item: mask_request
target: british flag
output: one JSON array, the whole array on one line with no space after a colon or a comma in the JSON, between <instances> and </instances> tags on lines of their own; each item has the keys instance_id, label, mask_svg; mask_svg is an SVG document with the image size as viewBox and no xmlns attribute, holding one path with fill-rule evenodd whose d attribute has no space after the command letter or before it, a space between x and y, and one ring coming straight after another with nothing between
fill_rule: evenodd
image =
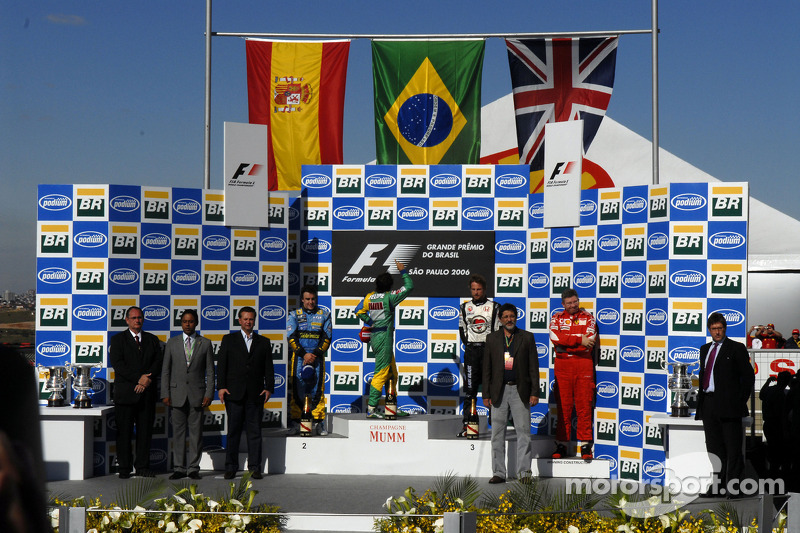
<instances>
[{"instance_id":1,"label":"british flag","mask_svg":"<svg viewBox=\"0 0 800 533\"><path fill-rule=\"evenodd\" d=\"M544 131L546 123L573 120L584 120L584 152L588 149L597 131L608 106L613 87L618 36L594 38L506 40L513 90L520 163L531 164L531 171L542 170L544 163Z\"/></svg>"}]
</instances>

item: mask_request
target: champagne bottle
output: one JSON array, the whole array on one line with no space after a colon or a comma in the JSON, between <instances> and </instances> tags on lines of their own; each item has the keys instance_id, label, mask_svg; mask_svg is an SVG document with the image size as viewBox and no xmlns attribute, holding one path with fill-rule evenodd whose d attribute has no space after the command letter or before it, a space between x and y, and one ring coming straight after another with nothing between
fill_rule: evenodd
<instances>
[{"instance_id":1,"label":"champagne bottle","mask_svg":"<svg viewBox=\"0 0 800 533\"><path fill-rule=\"evenodd\" d=\"M385 401L385 413L384 420L396 420L397 416L397 400L394 388L393 382L389 379L389 384Z\"/></svg>"},{"instance_id":2,"label":"champagne bottle","mask_svg":"<svg viewBox=\"0 0 800 533\"><path fill-rule=\"evenodd\" d=\"M306 395L304 409L301 417L300 424L300 435L306 437L311 436L312 428L312 418L310 397Z\"/></svg>"},{"instance_id":3,"label":"champagne bottle","mask_svg":"<svg viewBox=\"0 0 800 533\"><path fill-rule=\"evenodd\" d=\"M469 439L479 439L479 419L477 411L477 399L473 398L470 413L467 420L467 430L466 437Z\"/></svg>"}]
</instances>

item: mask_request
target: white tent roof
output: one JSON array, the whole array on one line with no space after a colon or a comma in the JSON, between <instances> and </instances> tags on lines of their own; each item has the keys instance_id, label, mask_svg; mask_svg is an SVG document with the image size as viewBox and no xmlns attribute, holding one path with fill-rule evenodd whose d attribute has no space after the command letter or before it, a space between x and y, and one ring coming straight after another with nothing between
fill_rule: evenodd
<instances>
[{"instance_id":1,"label":"white tent roof","mask_svg":"<svg viewBox=\"0 0 800 533\"><path fill-rule=\"evenodd\" d=\"M652 179L652 142L606 116L603 121L586 157L599 165L606 171L617 186L650 184ZM800 270L800 239L793 239L788 237L800 235L800 221L785 214L756 199L751 197L749 209L749 236L779 235L785 238L769 239L749 238L748 271ZM482 136L481 157L496 154L515 148L517 144L512 94L509 94L481 108ZM723 181L704 172L660 147L659 154L659 181L663 184L674 182L718 182Z\"/></svg>"}]
</instances>

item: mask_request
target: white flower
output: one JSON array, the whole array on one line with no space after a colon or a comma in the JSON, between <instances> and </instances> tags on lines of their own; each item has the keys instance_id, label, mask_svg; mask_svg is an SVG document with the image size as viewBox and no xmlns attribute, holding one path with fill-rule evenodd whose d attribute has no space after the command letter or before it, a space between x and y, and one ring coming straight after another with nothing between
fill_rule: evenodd
<instances>
[{"instance_id":1,"label":"white flower","mask_svg":"<svg viewBox=\"0 0 800 533\"><path fill-rule=\"evenodd\" d=\"M175 522L171 521L166 526L165 533L175 533L179 530L178 529L176 525Z\"/></svg>"},{"instance_id":2,"label":"white flower","mask_svg":"<svg viewBox=\"0 0 800 533\"><path fill-rule=\"evenodd\" d=\"M399 503L404 503L406 502L406 498L404 496L400 496L396 501Z\"/></svg>"},{"instance_id":3,"label":"white flower","mask_svg":"<svg viewBox=\"0 0 800 533\"><path fill-rule=\"evenodd\" d=\"M93 528L89 530L88 529L87 533L98 533L98 530L95 528Z\"/></svg>"},{"instance_id":4,"label":"white flower","mask_svg":"<svg viewBox=\"0 0 800 533\"><path fill-rule=\"evenodd\" d=\"M114 523L118 522L121 516L121 513L117 511L109 511L108 515Z\"/></svg>"},{"instance_id":5,"label":"white flower","mask_svg":"<svg viewBox=\"0 0 800 533\"><path fill-rule=\"evenodd\" d=\"M393 498L391 495L390 497L388 497L386 501L382 506L388 510L390 508Z\"/></svg>"},{"instance_id":6,"label":"white flower","mask_svg":"<svg viewBox=\"0 0 800 533\"><path fill-rule=\"evenodd\" d=\"M55 508L51 510L50 515L51 523L51 527L55 528L58 527L59 523L59 508Z\"/></svg>"},{"instance_id":7,"label":"white flower","mask_svg":"<svg viewBox=\"0 0 800 533\"><path fill-rule=\"evenodd\" d=\"M462 499L460 498L456 498L455 502L459 504L460 507L463 507L464 503Z\"/></svg>"},{"instance_id":8,"label":"white flower","mask_svg":"<svg viewBox=\"0 0 800 533\"><path fill-rule=\"evenodd\" d=\"M236 533L236 529L237 528L228 526L228 527L225 528L225 533Z\"/></svg>"},{"instance_id":9,"label":"white flower","mask_svg":"<svg viewBox=\"0 0 800 533\"><path fill-rule=\"evenodd\" d=\"M173 496L175 500L182 504L186 504L186 500L181 497L177 495L175 495Z\"/></svg>"},{"instance_id":10,"label":"white flower","mask_svg":"<svg viewBox=\"0 0 800 533\"><path fill-rule=\"evenodd\" d=\"M195 531L201 528L203 524L201 520L199 519L194 519L190 521L188 525L191 530Z\"/></svg>"},{"instance_id":11,"label":"white flower","mask_svg":"<svg viewBox=\"0 0 800 533\"><path fill-rule=\"evenodd\" d=\"M242 517L241 516L237 514L238 515L231 515L230 518L230 522L231 526L237 528L243 525Z\"/></svg>"},{"instance_id":12,"label":"white flower","mask_svg":"<svg viewBox=\"0 0 800 533\"><path fill-rule=\"evenodd\" d=\"M165 510L169 512L173 511L175 508L174 504L170 503L165 505Z\"/></svg>"},{"instance_id":13,"label":"white flower","mask_svg":"<svg viewBox=\"0 0 800 533\"><path fill-rule=\"evenodd\" d=\"M669 518L665 515L660 515L659 518L664 529L666 529L670 527L670 522Z\"/></svg>"},{"instance_id":14,"label":"white flower","mask_svg":"<svg viewBox=\"0 0 800 533\"><path fill-rule=\"evenodd\" d=\"M209 499L207 502L209 509L213 510L214 509L218 507L219 507L220 504L217 502L213 500Z\"/></svg>"},{"instance_id":15,"label":"white flower","mask_svg":"<svg viewBox=\"0 0 800 533\"><path fill-rule=\"evenodd\" d=\"M104 515L102 519L102 523L103 525L107 525L111 522L108 515Z\"/></svg>"},{"instance_id":16,"label":"white flower","mask_svg":"<svg viewBox=\"0 0 800 533\"><path fill-rule=\"evenodd\" d=\"M192 512L196 511L195 507L194 506L190 504L186 504L185 506L184 504L183 510L187 512Z\"/></svg>"},{"instance_id":17,"label":"white flower","mask_svg":"<svg viewBox=\"0 0 800 533\"><path fill-rule=\"evenodd\" d=\"M527 528L521 529L519 533L533 533L530 529L526 527ZM569 529L567 530L571 533L573 533L571 529ZM574 526L569 526L570 528L574 528ZM574 531L578 531L576 527Z\"/></svg>"},{"instance_id":18,"label":"white flower","mask_svg":"<svg viewBox=\"0 0 800 533\"><path fill-rule=\"evenodd\" d=\"M622 497L621 497L617 505L620 508L622 508L626 506L627 504L628 503L626 498Z\"/></svg>"},{"instance_id":19,"label":"white flower","mask_svg":"<svg viewBox=\"0 0 800 533\"><path fill-rule=\"evenodd\" d=\"M158 528L161 529L164 527L165 523L165 521L163 520L159 520L158 523Z\"/></svg>"},{"instance_id":20,"label":"white flower","mask_svg":"<svg viewBox=\"0 0 800 533\"><path fill-rule=\"evenodd\" d=\"M145 508L138 505L135 507L133 511L137 513L137 515L142 516L146 513L142 512L147 510Z\"/></svg>"},{"instance_id":21,"label":"white flower","mask_svg":"<svg viewBox=\"0 0 800 533\"><path fill-rule=\"evenodd\" d=\"M233 498L229 500L229 503L233 504L236 508L238 510L242 509L244 507L242 503L238 500Z\"/></svg>"},{"instance_id":22,"label":"white flower","mask_svg":"<svg viewBox=\"0 0 800 533\"><path fill-rule=\"evenodd\" d=\"M242 517L242 521L245 526L249 524L251 521L251 516L249 515L245 515Z\"/></svg>"},{"instance_id":23,"label":"white flower","mask_svg":"<svg viewBox=\"0 0 800 533\"><path fill-rule=\"evenodd\" d=\"M434 532L437 533L442 533L443 531L444 519L442 518L438 518L434 523Z\"/></svg>"},{"instance_id":24,"label":"white flower","mask_svg":"<svg viewBox=\"0 0 800 533\"><path fill-rule=\"evenodd\" d=\"M578 528L576 526L572 525L571 524L568 528L568 533L580 533Z\"/></svg>"},{"instance_id":25,"label":"white flower","mask_svg":"<svg viewBox=\"0 0 800 533\"><path fill-rule=\"evenodd\" d=\"M627 533L634 533L632 529L630 528L629 524L621 524L617 529L617 531L623 531Z\"/></svg>"}]
</instances>

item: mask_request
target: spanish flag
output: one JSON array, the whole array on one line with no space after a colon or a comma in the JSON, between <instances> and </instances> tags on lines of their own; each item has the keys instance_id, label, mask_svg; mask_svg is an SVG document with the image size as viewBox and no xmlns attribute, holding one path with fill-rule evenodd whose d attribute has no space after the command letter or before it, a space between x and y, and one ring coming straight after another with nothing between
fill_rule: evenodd
<instances>
[{"instance_id":1,"label":"spanish flag","mask_svg":"<svg viewBox=\"0 0 800 533\"><path fill-rule=\"evenodd\" d=\"M300 190L301 164L341 164L343 160L343 112L347 66L350 41L303 42L269 41L248 39L246 45L249 123L267 125L269 143L268 158L269 190Z\"/></svg>"}]
</instances>

